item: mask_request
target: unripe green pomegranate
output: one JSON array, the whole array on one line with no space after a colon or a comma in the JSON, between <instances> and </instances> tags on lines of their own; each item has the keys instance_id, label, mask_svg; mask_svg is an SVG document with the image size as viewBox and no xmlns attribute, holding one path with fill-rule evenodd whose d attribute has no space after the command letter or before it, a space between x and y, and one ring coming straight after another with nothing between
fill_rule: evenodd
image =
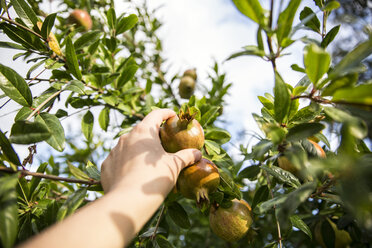
<instances>
[{"instance_id":1,"label":"unripe green pomegranate","mask_svg":"<svg viewBox=\"0 0 372 248\"><path fill-rule=\"evenodd\" d=\"M166 120L163 124L160 129L160 137L163 148L168 152L174 153L180 150L189 148L202 149L204 142L204 133L203 129L197 120L187 112L185 113L181 112L180 114L170 118Z\"/></svg>"},{"instance_id":2,"label":"unripe green pomegranate","mask_svg":"<svg viewBox=\"0 0 372 248\"><path fill-rule=\"evenodd\" d=\"M226 209L221 207L212 206L210 210L209 218L210 226L212 230L217 236L226 241L231 242L237 241L244 237L248 231L253 221L251 214L251 208L247 202L243 200L233 199L231 207Z\"/></svg>"},{"instance_id":3,"label":"unripe green pomegranate","mask_svg":"<svg viewBox=\"0 0 372 248\"><path fill-rule=\"evenodd\" d=\"M181 98L188 99L193 95L195 88L196 83L194 79L190 76L186 75L181 78L179 86L179 96L180 94Z\"/></svg>"},{"instance_id":4,"label":"unripe green pomegranate","mask_svg":"<svg viewBox=\"0 0 372 248\"><path fill-rule=\"evenodd\" d=\"M194 69L189 69L184 72L183 76L189 76L193 78L195 80L197 80L197 75L195 67Z\"/></svg>"},{"instance_id":5,"label":"unripe green pomegranate","mask_svg":"<svg viewBox=\"0 0 372 248\"><path fill-rule=\"evenodd\" d=\"M218 169L215 164L207 159L203 158L200 161L194 164L183 169L180 174L177 181L177 189L183 196L187 198L196 200L198 204L202 204L204 202L209 202L208 194L216 191L218 187L220 182L220 178L219 174Z\"/></svg>"},{"instance_id":6,"label":"unripe green pomegranate","mask_svg":"<svg viewBox=\"0 0 372 248\"><path fill-rule=\"evenodd\" d=\"M75 9L70 15L68 19L69 23L76 24L79 26L83 26L86 31L90 30L91 29L93 24L92 21L90 14L87 11L79 9Z\"/></svg>"}]
</instances>

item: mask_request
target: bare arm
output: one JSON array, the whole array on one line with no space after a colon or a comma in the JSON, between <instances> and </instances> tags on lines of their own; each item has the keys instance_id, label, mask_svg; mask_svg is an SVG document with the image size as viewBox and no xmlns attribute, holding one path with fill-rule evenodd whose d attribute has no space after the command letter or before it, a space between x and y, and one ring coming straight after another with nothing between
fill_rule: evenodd
<instances>
[{"instance_id":1,"label":"bare arm","mask_svg":"<svg viewBox=\"0 0 372 248\"><path fill-rule=\"evenodd\" d=\"M102 198L80 209L76 213L20 246L23 247L122 247L128 245L135 235L156 211L175 184L179 173L184 167L201 159L200 151L192 149L183 150L174 154L166 153L161 145L159 137L159 128L163 120L168 119L176 114L170 110L163 109L153 111L128 134L121 137L117 145L102 164L102 185L106 193Z\"/></svg>"}]
</instances>

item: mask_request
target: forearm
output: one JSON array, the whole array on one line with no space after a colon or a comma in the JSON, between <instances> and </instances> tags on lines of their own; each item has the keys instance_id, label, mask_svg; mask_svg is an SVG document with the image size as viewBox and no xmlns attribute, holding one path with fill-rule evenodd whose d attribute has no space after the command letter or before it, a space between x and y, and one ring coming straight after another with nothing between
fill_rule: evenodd
<instances>
[{"instance_id":1,"label":"forearm","mask_svg":"<svg viewBox=\"0 0 372 248\"><path fill-rule=\"evenodd\" d=\"M20 247L87 247L91 248L98 247L122 247L129 244L134 237L140 230L150 217L151 217L161 204L165 197L163 193L152 193L146 190L146 183L143 184L129 185L125 188L116 189L98 200L77 211L74 215L70 216L62 222L54 226L35 238ZM169 187L160 189L164 192L168 191Z\"/></svg>"}]
</instances>

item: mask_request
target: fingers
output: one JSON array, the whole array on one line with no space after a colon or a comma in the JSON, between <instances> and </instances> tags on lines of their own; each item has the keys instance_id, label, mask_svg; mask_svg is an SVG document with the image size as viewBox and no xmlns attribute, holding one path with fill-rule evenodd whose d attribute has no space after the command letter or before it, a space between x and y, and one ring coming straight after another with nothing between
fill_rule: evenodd
<instances>
[{"instance_id":1,"label":"fingers","mask_svg":"<svg viewBox=\"0 0 372 248\"><path fill-rule=\"evenodd\" d=\"M173 155L177 157L176 162L177 166L180 167L181 171L184 168L197 162L202 158L202 152L196 149L182 149Z\"/></svg>"},{"instance_id":2,"label":"fingers","mask_svg":"<svg viewBox=\"0 0 372 248\"><path fill-rule=\"evenodd\" d=\"M173 110L167 109L156 109L151 112L143 119L142 124L148 126L154 126L154 125L158 128L159 128L163 121L167 119L176 115L176 114Z\"/></svg>"}]
</instances>

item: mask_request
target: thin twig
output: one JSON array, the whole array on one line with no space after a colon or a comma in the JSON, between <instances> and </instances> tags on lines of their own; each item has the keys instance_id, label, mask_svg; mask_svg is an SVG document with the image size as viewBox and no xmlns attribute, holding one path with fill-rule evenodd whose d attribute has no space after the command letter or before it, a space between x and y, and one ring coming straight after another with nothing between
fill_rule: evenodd
<instances>
[{"instance_id":1,"label":"thin twig","mask_svg":"<svg viewBox=\"0 0 372 248\"><path fill-rule=\"evenodd\" d=\"M14 173L21 172L19 173L23 176L30 176L47 179L58 181L63 181L67 182L85 184L92 185L96 185L100 184L100 181L90 180L84 180L69 178L60 177L58 176L45 174L36 172L32 172L25 170L19 170L15 171L10 168L2 167L0 167L0 171L3 172L10 173Z\"/></svg>"},{"instance_id":2,"label":"thin twig","mask_svg":"<svg viewBox=\"0 0 372 248\"><path fill-rule=\"evenodd\" d=\"M277 55L278 57L278 53L275 54L275 56L274 56L274 52L272 44L272 40L270 36L266 33L268 46L269 48L270 54L270 58L269 58L272 64L272 66L275 74L276 68L276 60L275 62ZM272 29L273 20L273 16L274 0L271 0L270 10L269 23L269 28Z\"/></svg>"},{"instance_id":3,"label":"thin twig","mask_svg":"<svg viewBox=\"0 0 372 248\"><path fill-rule=\"evenodd\" d=\"M31 29L27 27L12 20L2 16L0 16L0 19L2 19L6 21L23 29L35 35L40 38L46 42L47 42L47 39L46 39L42 36Z\"/></svg>"},{"instance_id":4,"label":"thin twig","mask_svg":"<svg viewBox=\"0 0 372 248\"><path fill-rule=\"evenodd\" d=\"M161 219L163 215L165 209L165 205L163 204L160 212L159 217L156 224L154 231L154 232L151 237L150 239L153 240L155 239L157 231L159 227Z\"/></svg>"},{"instance_id":5,"label":"thin twig","mask_svg":"<svg viewBox=\"0 0 372 248\"><path fill-rule=\"evenodd\" d=\"M0 106L0 109L4 107L11 99L9 98L4 104Z\"/></svg>"},{"instance_id":6,"label":"thin twig","mask_svg":"<svg viewBox=\"0 0 372 248\"><path fill-rule=\"evenodd\" d=\"M278 233L279 247L282 248L282 240L280 228L280 224L277 218L276 213L276 206L274 203L273 207L274 211L274 215L276 220L277 229ZM271 184L269 176L267 172L265 170L265 174L267 179L269 191L272 199L274 198L274 196L271 188L270 187Z\"/></svg>"},{"instance_id":7,"label":"thin twig","mask_svg":"<svg viewBox=\"0 0 372 248\"><path fill-rule=\"evenodd\" d=\"M51 100L55 97L59 95L62 91L63 90L59 90L49 97L36 108L35 109L26 119L27 121L31 119L35 114L39 112L42 108L43 107Z\"/></svg>"}]
</instances>

